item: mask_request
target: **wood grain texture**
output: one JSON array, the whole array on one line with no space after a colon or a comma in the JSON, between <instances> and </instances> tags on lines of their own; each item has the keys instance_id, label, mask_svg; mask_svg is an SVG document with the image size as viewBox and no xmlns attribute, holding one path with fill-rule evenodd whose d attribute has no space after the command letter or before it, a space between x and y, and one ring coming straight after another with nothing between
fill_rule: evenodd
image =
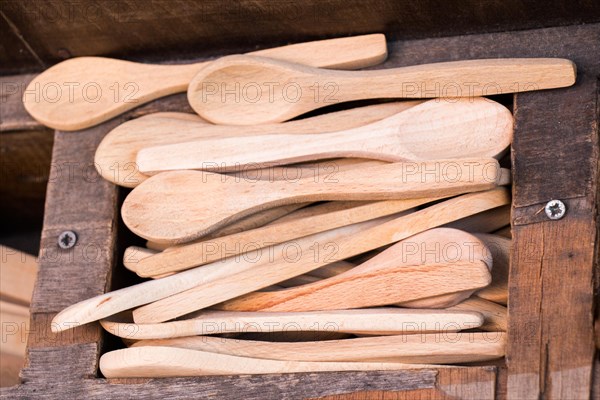
<instances>
[{"instance_id":1,"label":"wood grain texture","mask_svg":"<svg viewBox=\"0 0 600 400\"><path fill-rule=\"evenodd\" d=\"M81 57L67 60L55 65L33 79L24 94L23 101L27 110L36 120L49 127L69 131L85 129L112 118L148 101L186 90L190 81L198 71L206 67L207 63L172 65L159 65L145 64L99 57ZM290 45L279 48L261 50L252 53L265 57L278 57L292 62L305 63L317 67L331 67L345 69L361 68L377 64L385 60L387 51L384 35L376 34L356 37L334 39Z\"/></svg>"},{"instance_id":2,"label":"wood grain texture","mask_svg":"<svg viewBox=\"0 0 600 400\"><path fill-rule=\"evenodd\" d=\"M508 298L508 285L509 265L511 240L497 235L482 233L474 235L484 242L491 254L493 262L492 271L492 283L487 287L477 292L475 296L495 302L506 306Z\"/></svg>"},{"instance_id":3,"label":"wood grain texture","mask_svg":"<svg viewBox=\"0 0 600 400\"><path fill-rule=\"evenodd\" d=\"M350 157L376 159L387 161L424 160L476 157L499 157L508 147L512 139L512 115L506 107L483 97L448 101L431 100L369 124L322 134L289 134L282 130L273 134L236 137L215 137L140 149L137 155L137 165L142 173L151 174L162 171L188 169L225 171L229 168L243 168L251 166L267 166L334 158Z\"/></svg>"},{"instance_id":4,"label":"wood grain texture","mask_svg":"<svg viewBox=\"0 0 600 400\"><path fill-rule=\"evenodd\" d=\"M248 135L275 133L320 133L348 129L371 123L399 112L420 103L420 100L388 103L354 108L281 124L269 124L243 127L239 126L211 125L200 118L182 120L178 114L165 118L162 113L152 114L121 124L108 134L99 145L95 157L96 166L99 172L105 179L125 187L134 187L149 177L141 172L136 162L137 153L144 148L218 137L238 137ZM241 171L251 174L250 168L242 168Z\"/></svg>"},{"instance_id":5,"label":"wood grain texture","mask_svg":"<svg viewBox=\"0 0 600 400\"><path fill-rule=\"evenodd\" d=\"M292 181L242 181L220 174L202 171L171 171L156 175L136 187L127 197L121 210L121 215L127 227L139 236L157 242L183 243L192 240L257 211L276 206L311 201L340 200L394 200L430 197L442 197L490 189L498 184L501 174L497 160L489 158L460 158L462 159L394 163L341 172L329 177L306 178ZM211 213L206 214L205 209L210 209Z\"/></svg>"},{"instance_id":6,"label":"wood grain texture","mask_svg":"<svg viewBox=\"0 0 600 400\"><path fill-rule=\"evenodd\" d=\"M423 332L450 332L477 328L483 324L483 316L475 311L410 310L395 308L378 308L359 310L337 310L313 312L254 312L202 311L194 314L185 319L157 324L135 324L125 316L115 316L101 321L103 328L114 335L131 340L150 339L162 339L198 335L208 335L224 333L239 333L256 332L260 333L279 332L314 332L322 331L376 335L394 335Z\"/></svg>"},{"instance_id":7,"label":"wood grain texture","mask_svg":"<svg viewBox=\"0 0 600 400\"><path fill-rule=\"evenodd\" d=\"M480 284L478 273L485 272L492 263L488 255L484 255L485 246L473 236L460 231L448 229L433 229L410 237L386 249L376 256L344 273L310 284L291 289L272 292L255 292L236 298L218 306L223 309L245 311L277 311L345 309L394 304L415 308L440 308L456 304L473 293L473 286ZM450 282L459 277L464 283ZM480 263L483 268L479 271L475 265Z\"/></svg>"},{"instance_id":8,"label":"wood grain texture","mask_svg":"<svg viewBox=\"0 0 600 400\"><path fill-rule=\"evenodd\" d=\"M251 252L283 242L300 238L312 234L405 211L434 200L435 199L424 199L392 200L388 201L352 204L344 203L343 208L339 208L337 202L324 203L309 209L317 214L279 222L277 219L274 223L262 227L230 235L204 240L190 244L170 247L166 251L147 257L141 248L128 248L124 256L124 262L128 268L133 269L141 276L153 276L183 270L247 252ZM321 209L329 212L321 213Z\"/></svg>"},{"instance_id":9,"label":"wood grain texture","mask_svg":"<svg viewBox=\"0 0 600 400\"><path fill-rule=\"evenodd\" d=\"M574 84L576 75L575 65L567 59L540 58L498 59L473 59L444 63L437 63L374 71L357 71L353 72L326 70L261 57L243 56L228 56L216 60L198 73L189 84L187 95L191 106L201 117L216 124L249 125L284 121L322 107L340 102L379 98L440 98L473 97L566 87ZM315 87L325 93L313 93ZM250 92L239 89L253 87ZM227 96L233 90L235 95Z\"/></svg>"},{"instance_id":10,"label":"wood grain texture","mask_svg":"<svg viewBox=\"0 0 600 400\"><path fill-rule=\"evenodd\" d=\"M37 70L71 57L98 55L132 59L192 59L197 57L222 53L233 53L322 38L383 31L391 37L402 40L526 29L600 21L600 9L595 2L578 1L575 7L565 7L564 1L552 0L545 5L528 6L517 0L491 1L482 9L478 0L449 1L441 5L431 0L418 4L401 5L391 0L376 0L368 5L358 0L306 1L301 8L286 2L255 1L236 4L206 3L173 3L166 0L156 1L156 7L150 8L138 0L127 0L117 3L99 3L89 0L78 2L70 7L50 4L42 0L31 0L27 6L18 1L6 1L3 10L4 18L0 19L3 35L0 48L0 70L3 74ZM454 19L452 24L447 23L448 15Z\"/></svg>"},{"instance_id":11,"label":"wood grain texture","mask_svg":"<svg viewBox=\"0 0 600 400\"><path fill-rule=\"evenodd\" d=\"M484 323L480 329L485 331L498 332L496 331L506 332L508 328L508 324L507 320L508 316L507 308L499 304L474 296L448 308L450 310L473 311L481 313L484 317Z\"/></svg>"},{"instance_id":12,"label":"wood grain texture","mask_svg":"<svg viewBox=\"0 0 600 400\"><path fill-rule=\"evenodd\" d=\"M130 347L151 346L159 346L183 348L225 354L265 359L308 361L360 361L450 364L481 361L499 358L504 355L506 334L494 335L483 333L462 332L445 336L438 334L424 334L385 336L324 341L298 342L282 342L278 343L197 336L158 340L142 340L135 343Z\"/></svg>"},{"instance_id":13,"label":"wood grain texture","mask_svg":"<svg viewBox=\"0 0 600 400\"><path fill-rule=\"evenodd\" d=\"M102 355L99 366L104 376L111 378L152 378L221 375L257 374L340 371L385 371L405 369L431 369L433 365L389 362L323 362L270 360L237 356L171 347L149 346L141 346L122 349L109 352Z\"/></svg>"},{"instance_id":14,"label":"wood grain texture","mask_svg":"<svg viewBox=\"0 0 600 400\"><path fill-rule=\"evenodd\" d=\"M161 322L239 296L297 275L308 272L328 263L348 258L382 246L396 242L444 223L450 220L497 206L508 202L507 194L503 188L486 192L469 194L448 200L419 211L381 223L375 220L375 225L368 226L371 221L340 228L339 232L331 231L310 236L297 241L297 256L289 259L284 251L285 245L274 246L275 256L272 261L262 262L243 260L234 264L229 269L229 276L221 277L179 293L134 310L134 321L139 322ZM93 299L82 309L77 304L64 314L63 318L73 312L83 317L87 312L80 313L91 304L95 304L100 298ZM318 250L319 257L315 260L314 253ZM404 301L417 299L407 297ZM186 271L177 275L191 273ZM334 258L330 257L332 249ZM431 295L444 294L440 292Z\"/></svg>"},{"instance_id":15,"label":"wood grain texture","mask_svg":"<svg viewBox=\"0 0 600 400\"><path fill-rule=\"evenodd\" d=\"M65 370L65 359L74 364L88 357L68 346L29 355L32 366L43 360L38 371L40 379L32 379L13 389L0 391L0 397L10 399L14 397L52 399L59 397L102 399L121 393L125 396L144 397L181 397L190 393L211 393L218 397L240 396L249 399L280 398L284 399L329 396L337 400L377 398L388 399L437 399L444 398L489 399L495 397L496 367L474 367L414 372L410 371L388 372L239 376L195 379L131 380L77 379L77 370ZM530 116L527 129L517 132L524 141L517 144L519 157L524 160L513 172L519 180L520 198L542 205L550 197L566 198L594 193L596 174L592 168L582 168L582 160L593 160L596 147L593 100L597 92L588 86L583 92L559 91L549 98L550 91L529 99L529 109L517 116L517 120ZM562 56L572 58L577 63L581 79L589 82L597 77L597 53L587 45L597 39L599 25L586 25L533 30L391 42L390 58L386 65L390 67L430 62L455 60L467 57L487 57ZM588 302L584 300L577 309L566 307L576 295L566 301L562 295L556 300L556 311L542 307L544 321L562 321L566 318L582 322L570 325L571 332L564 332L562 325L545 330L545 338L552 337L547 347L531 345L524 351L522 343L537 341L541 332L531 328L530 322L538 317L540 309L528 298L523 307L511 306L521 317L513 322L514 334L509 334L509 340L522 345L509 347L509 374L519 368L527 373L522 386L534 388L534 398L540 393L537 383L544 375L550 359L553 372L571 368L575 359L585 368L587 358L580 356L589 352L589 346L578 337L590 327L585 317ZM591 15L585 8L544 6L527 9L521 4L512 3L512 8L501 2L482 11L514 26L534 15L549 24L569 18L576 12ZM420 18L409 5L398 8L412 23L404 25L401 18L395 19L392 25L413 37L435 29L436 33L459 31L467 26L475 32L479 29L491 29L482 25L446 24L448 11L456 7L452 2L438 8L440 20ZM587 262L575 255L577 276L552 293L559 293L566 288L569 294L575 290L586 299L589 277L585 274ZM533 288L539 294L540 286L530 284L538 279L533 263L527 266L531 274L522 269L510 279L514 287L522 283L528 292ZM150 104L155 112L163 108L184 109L185 103L179 95ZM533 243L540 244L540 238L533 230L514 238L516 243L533 248ZM543 132L550 142L557 143L550 155L540 156L539 139ZM128 43L104 37L92 46L115 49L118 43ZM92 44L81 36L69 34L70 38L81 44L76 51L90 51ZM337 6L336 13L322 14L325 18L339 18L355 9ZM37 24L46 30L45 38L54 37L63 26ZM553 271L544 274L546 282L553 275L561 281L565 275L564 270L553 266ZM382 13L375 7L370 7L368 13L394 19L398 12ZM344 23L367 24L366 18L345 18ZM237 30L230 32L248 43L254 39ZM162 40L164 35L152 24L149 33ZM497 393L500 397L506 391L499 376ZM541 350L548 348L552 352L549 358L540 358ZM546 389L547 397L562 398L554 390ZM586 378L573 383L583 387L587 385ZM587 211L580 217L589 222L591 214ZM540 119L546 123L543 128L534 128ZM338 29L340 24L325 25L327 29ZM272 29L285 29L289 26L275 24ZM89 24L82 24L87 29L97 29ZM115 24L111 16L109 33ZM558 125L557 120L574 122ZM82 327L97 329L97 325L86 325ZM55 283L48 291L56 293ZM70 332L78 337L88 334ZM133 113L143 113L144 106ZM472 6L464 6L469 10L477 10ZM128 35L127 40L140 38ZM573 125L585 128L572 130ZM60 385L47 383L61 381ZM194 21L190 26L200 26ZM585 232L576 228L573 232ZM499 24L494 29L503 29Z\"/></svg>"}]
</instances>

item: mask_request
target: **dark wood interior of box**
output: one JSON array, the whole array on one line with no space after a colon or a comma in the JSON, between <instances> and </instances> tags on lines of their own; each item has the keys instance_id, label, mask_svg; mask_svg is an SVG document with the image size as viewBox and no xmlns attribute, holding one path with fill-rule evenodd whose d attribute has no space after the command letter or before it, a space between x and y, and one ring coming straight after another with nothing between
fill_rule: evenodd
<instances>
[{"instance_id":1,"label":"dark wood interior of box","mask_svg":"<svg viewBox=\"0 0 600 400\"><path fill-rule=\"evenodd\" d=\"M106 133L126 119L159 110L189 110L183 94L156 101L99 126L78 132L55 132L51 173L59 174L48 186L41 249L41 270L32 305L32 333L28 347L28 365L22 372L23 384L2 392L2 397L21 396L83 398L126 396L197 397L208 394L221 398L306 398L353 393L356 399L374 396L397 399L470 398L584 398L590 395L598 368L594 371L595 351L593 335L594 292L597 261L594 245L597 241L598 135L598 77L600 73L600 48L589 46L600 38L600 24L410 40L390 41L390 58L381 68L449 60L495 57L566 57L578 65L578 83L571 88L521 94L514 96L515 138L512 150L513 176L513 247L509 286L509 341L505 364L390 372L305 374L138 380L106 380L98 377L98 359L106 344L98 324L90 324L59 334L50 333L50 321L58 311L78 301L108 291L121 256L118 243L128 242L127 233L120 229L118 206L122 195L116 187L91 172L95 148ZM567 217L559 221L547 221L539 210L552 198L562 199L568 207ZM75 230L80 238L72 250L60 251L56 245L57 235L65 229ZM10 121L4 123L35 125L14 99L7 99L14 107ZM74 175L67 175L58 168L75 162ZM27 81L28 76L1 78Z\"/></svg>"}]
</instances>

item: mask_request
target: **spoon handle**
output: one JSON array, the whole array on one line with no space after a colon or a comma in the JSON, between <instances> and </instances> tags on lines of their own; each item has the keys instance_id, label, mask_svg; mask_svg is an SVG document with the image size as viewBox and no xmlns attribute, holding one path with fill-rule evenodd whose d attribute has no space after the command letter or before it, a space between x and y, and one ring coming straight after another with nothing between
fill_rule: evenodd
<instances>
[{"instance_id":1,"label":"spoon handle","mask_svg":"<svg viewBox=\"0 0 600 400\"><path fill-rule=\"evenodd\" d=\"M332 262L348 258L404 239L424 231L467 216L509 203L508 193L504 187L489 191L468 194L442 202L404 216L399 217L383 223L375 221L376 225L369 228L365 227L370 221L306 237L293 242L294 248L298 249L299 258L289 259L283 252L291 245L286 243L274 247L273 251L278 255L277 259L257 262L253 260L244 260L235 264L235 272L232 268L222 276L204 284L191 285L192 289L174 290L170 287L176 294L139 308L133 312L134 320L138 323L162 322L245 294L310 271ZM167 278L190 274L207 267L200 267ZM64 319L69 313L62 315L54 320L73 321L73 319ZM217 265L222 272L223 263L214 263L209 266ZM95 309L92 313L96 314L100 311Z\"/></svg>"},{"instance_id":2,"label":"spoon handle","mask_svg":"<svg viewBox=\"0 0 600 400\"><path fill-rule=\"evenodd\" d=\"M337 101L347 101L370 98L443 98L483 96L548 89L570 86L575 82L575 64L569 60L554 58L520 58L518 59L488 59L459 61L420 65L383 70L346 72L338 70L335 76L327 72L319 73L319 69L312 69L316 73L311 77L334 82L337 88L336 97Z\"/></svg>"},{"instance_id":3,"label":"spoon handle","mask_svg":"<svg viewBox=\"0 0 600 400\"><path fill-rule=\"evenodd\" d=\"M106 353L100 358L100 370L106 378L146 378L198 376L216 375L262 374L339 371L361 371L417 369L430 368L444 368L439 366L418 364L408 364L392 362L317 362L285 361L233 356L223 354L169 347L142 346L117 350Z\"/></svg>"},{"instance_id":4,"label":"spoon handle","mask_svg":"<svg viewBox=\"0 0 600 400\"><path fill-rule=\"evenodd\" d=\"M82 129L95 125L149 101L174 93L185 91L190 81L207 62L177 65L152 65L99 57L79 57L64 61L50 68L32 80L24 93L23 100L26 109L35 119L52 128L69 131ZM248 53L318 67L348 69L371 66L382 62L387 56L385 36L381 34L367 35L302 43ZM59 94L50 98L41 94L46 92L50 88ZM92 86L93 90L87 90L87 86Z\"/></svg>"},{"instance_id":5,"label":"spoon handle","mask_svg":"<svg viewBox=\"0 0 600 400\"><path fill-rule=\"evenodd\" d=\"M296 196L302 201L341 200L383 200L431 197L444 197L459 194L490 189L498 185L503 174L496 159L488 158L465 158L452 160L402 162L375 166L362 169L313 177L295 182L259 182L269 193L265 198L291 199Z\"/></svg>"},{"instance_id":6,"label":"spoon handle","mask_svg":"<svg viewBox=\"0 0 600 400\"><path fill-rule=\"evenodd\" d=\"M119 318L102 320L101 323L105 330L117 336L132 340L173 338L197 335L208 335L224 333L271 332L292 332L329 331L345 333L357 332L380 335L395 335L404 333L456 331L477 328L483 324L483 317L477 312L463 312L440 310L411 310L394 307L387 308L321 311L315 312L251 312L205 311L194 315L189 318L158 324L133 324L129 322L122 322Z\"/></svg>"},{"instance_id":7,"label":"spoon handle","mask_svg":"<svg viewBox=\"0 0 600 400\"><path fill-rule=\"evenodd\" d=\"M467 334L457 334L455 340L439 340L440 334L399 335L379 337L354 338L341 341L281 342L270 342L252 341L205 336L194 336L171 339L144 340L134 343L131 347L152 346L166 346L241 356L282 360L307 361L366 361L428 363L461 363L487 360L504 356L505 334L497 333L491 341L491 335L481 332L471 332Z\"/></svg>"}]
</instances>

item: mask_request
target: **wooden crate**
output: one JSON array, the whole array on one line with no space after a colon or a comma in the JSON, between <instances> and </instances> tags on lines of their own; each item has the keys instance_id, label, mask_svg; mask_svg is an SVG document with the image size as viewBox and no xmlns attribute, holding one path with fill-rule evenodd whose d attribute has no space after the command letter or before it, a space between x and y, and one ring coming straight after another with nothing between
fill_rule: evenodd
<instances>
[{"instance_id":1,"label":"wooden crate","mask_svg":"<svg viewBox=\"0 0 600 400\"><path fill-rule=\"evenodd\" d=\"M1 398L101 398L132 397L191 398L206 397L252 399L326 397L332 399L438 399L442 398L489 399L586 398L600 395L600 364L595 354L593 322L598 265L598 97L600 69L600 24L593 24L521 30L545 24L537 18L520 18L518 2L507 1L506 8L516 7L517 12L498 11L500 2L490 2L490 8L478 16L458 18L462 24L475 22L473 30L450 24L432 35L434 21L444 22L444 13L451 14L450 5L431 12L430 19L419 15L413 21L405 11L389 10L393 2L375 2L386 9L367 11L367 22L340 20L339 26L310 29L301 25L308 17L284 20L291 32L281 37L295 41L352 33L387 31L396 38L389 43L390 57L380 68L463 59L505 57L562 57L572 59L578 66L577 84L571 88L514 95L515 138L512 150L513 195L512 216L513 248L509 281L509 324L506 360L486 365L392 372L351 372L161 379L105 379L99 376L98 359L103 352L115 347L115 341L94 323L56 334L50 333L50 323L55 313L76 302L125 285L131 277L121 265L122 250L134 240L119 218L119 205L127 192L99 178L93 165L94 150L105 134L123 121L154 111L190 111L183 94L158 100L98 126L80 132L54 132L51 177L48 187L40 257L41 268L33 300L27 366L21 371L22 385L2 390ZM249 50L253 40L266 48L281 42L276 29L270 25L260 34L245 22L237 33L228 33L237 50ZM4 96L2 126L37 126L21 107L19 94ZM544 9L556 24L598 19L597 8L588 5L591 14L570 12L549 6ZM563 199L568 209L565 219L549 221L542 210L549 199ZM417 39L398 24L389 27L378 15L388 11L415 29L424 28ZM66 229L77 232L78 244L70 250L59 250L56 237ZM348 1L338 4L343 16L359 19L358 2ZM2 76L1 83L17 83L24 87L33 75ZM211 5L212 16L208 25L214 24L220 13ZM23 56L16 63L26 69L29 61ZM49 54L40 58L53 63L55 55ZM126 47L107 52L135 52ZM475 1L462 7L485 7ZM196 39L211 28L200 27ZM422 38L439 33L455 36ZM149 33L147 26L137 31Z\"/></svg>"}]
</instances>

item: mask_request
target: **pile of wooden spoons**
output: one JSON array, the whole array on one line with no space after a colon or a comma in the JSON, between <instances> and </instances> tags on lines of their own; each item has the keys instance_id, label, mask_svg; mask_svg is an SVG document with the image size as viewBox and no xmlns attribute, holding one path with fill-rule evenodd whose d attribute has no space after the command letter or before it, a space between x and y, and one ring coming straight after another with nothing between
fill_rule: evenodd
<instances>
[{"instance_id":1,"label":"pile of wooden spoons","mask_svg":"<svg viewBox=\"0 0 600 400\"><path fill-rule=\"evenodd\" d=\"M123 265L146 281L74 304L56 315L51 326L55 332L98 320L108 332L122 338L127 348L103 354L99 365L105 377L151 377L327 371L388 370L491 360L504 356L510 228L510 171L500 166L512 140L513 118L506 106L484 97L493 81L495 94L569 86L575 82L575 65L563 59L512 59L472 60L369 71L335 71L321 68L358 69L383 62L387 53L383 34L298 44L194 65L152 66L98 58L73 59L54 66L31 83L63 82L102 70L100 85L108 84L108 74L125 74L141 86L135 97L142 102L187 89L189 103L198 114L156 113L123 123L107 135L96 151L96 169L106 180L132 189L122 205L122 219L130 230L148 241L146 247L132 246L126 250ZM69 130L90 127L130 108L130 104L100 100L92 105L77 97L69 103L25 103L30 114L49 126ZM395 99L291 121L287 120L336 102L381 98Z\"/></svg>"}]
</instances>

